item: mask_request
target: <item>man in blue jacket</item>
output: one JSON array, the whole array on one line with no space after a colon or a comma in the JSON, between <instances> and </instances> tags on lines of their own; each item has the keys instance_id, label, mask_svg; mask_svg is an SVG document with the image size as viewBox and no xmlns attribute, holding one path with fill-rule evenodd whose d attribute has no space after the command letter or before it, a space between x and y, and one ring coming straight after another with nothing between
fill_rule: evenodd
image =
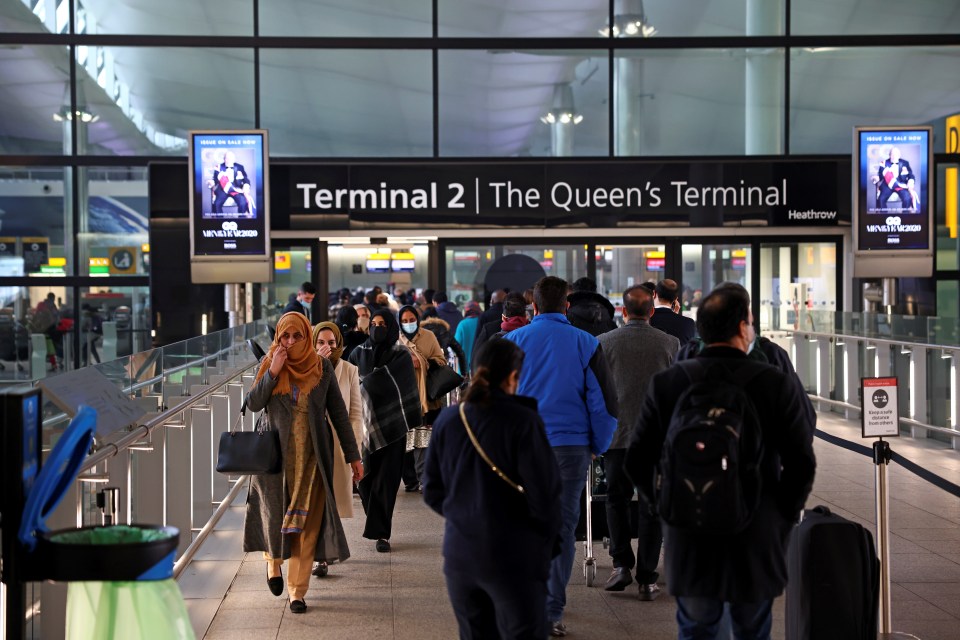
<instances>
[{"instance_id":1,"label":"man in blue jacket","mask_svg":"<svg viewBox=\"0 0 960 640\"><path fill-rule=\"evenodd\" d=\"M567 632L562 617L566 601L565 590L572 572L575 550L574 532L579 516L581 495L592 455L600 455L606 451L616 430L617 396L599 341L588 333L573 326L567 319L567 282L549 275L538 281L534 289L534 318L530 324L510 332L504 337L520 346L526 354L517 394L535 398L560 470L561 482L561 553L551 562L546 609L552 636L564 636Z\"/></svg>"}]
</instances>

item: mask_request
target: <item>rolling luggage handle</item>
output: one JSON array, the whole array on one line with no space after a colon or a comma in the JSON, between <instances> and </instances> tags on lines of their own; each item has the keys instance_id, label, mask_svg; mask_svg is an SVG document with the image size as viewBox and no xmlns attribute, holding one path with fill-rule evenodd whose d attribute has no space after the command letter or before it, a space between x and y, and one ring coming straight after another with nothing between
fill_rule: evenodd
<instances>
[{"instance_id":1,"label":"rolling luggage handle","mask_svg":"<svg viewBox=\"0 0 960 640\"><path fill-rule=\"evenodd\" d=\"M585 510L586 538L584 542L584 555L583 570L586 586L590 587L594 586L596 574L596 560L593 554L592 499L592 481L593 463L588 466L585 491L586 490Z\"/></svg>"}]
</instances>

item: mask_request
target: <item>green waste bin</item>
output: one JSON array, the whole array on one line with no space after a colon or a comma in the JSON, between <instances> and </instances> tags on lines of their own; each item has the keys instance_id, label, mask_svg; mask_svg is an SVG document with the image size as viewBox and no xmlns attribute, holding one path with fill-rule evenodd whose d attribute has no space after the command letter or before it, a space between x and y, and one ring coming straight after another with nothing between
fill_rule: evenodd
<instances>
[{"instance_id":1,"label":"green waste bin","mask_svg":"<svg viewBox=\"0 0 960 640\"><path fill-rule=\"evenodd\" d=\"M91 445L96 427L96 411L88 407L81 408L47 458L26 500L19 538L25 550L31 579L68 582L66 638L90 640L154 640L191 640L195 637L179 587L172 577L179 532L176 528L145 525L96 526L50 532L44 524L71 487Z\"/></svg>"}]
</instances>

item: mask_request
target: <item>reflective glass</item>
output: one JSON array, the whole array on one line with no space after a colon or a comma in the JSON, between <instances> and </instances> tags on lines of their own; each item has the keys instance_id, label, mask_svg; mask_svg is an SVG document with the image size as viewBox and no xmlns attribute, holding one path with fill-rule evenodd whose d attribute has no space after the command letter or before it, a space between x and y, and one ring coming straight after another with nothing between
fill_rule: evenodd
<instances>
[{"instance_id":1,"label":"reflective glass","mask_svg":"<svg viewBox=\"0 0 960 640\"><path fill-rule=\"evenodd\" d=\"M68 53L65 47L24 45L0 47L0 114L0 153L11 155L41 154L58 155L70 152L69 114L70 108Z\"/></svg>"},{"instance_id":2,"label":"reflective glass","mask_svg":"<svg viewBox=\"0 0 960 640\"><path fill-rule=\"evenodd\" d=\"M337 302L334 297L339 289L347 288L354 292L361 289L365 292L376 286L392 291L397 287L405 291L412 289L423 289L428 286L429 248L425 245L382 246L378 247L331 244L328 248L328 287L331 297L331 303ZM377 271L377 267L386 267L388 271ZM378 254L379 258L371 258L371 254Z\"/></svg>"},{"instance_id":3,"label":"reflective glass","mask_svg":"<svg viewBox=\"0 0 960 640\"><path fill-rule=\"evenodd\" d=\"M102 276L145 275L149 273L149 228L148 193L146 169L141 167L78 167L79 178L86 181L81 193L87 193L85 205L80 212L80 227L78 231L81 273L85 275Z\"/></svg>"},{"instance_id":4,"label":"reflective glass","mask_svg":"<svg viewBox=\"0 0 960 640\"><path fill-rule=\"evenodd\" d=\"M947 0L917 3L894 0L873 0L867 3L856 0L791 0L791 34L817 35L935 34L960 32L960 15L954 2Z\"/></svg>"},{"instance_id":5,"label":"reflective glass","mask_svg":"<svg viewBox=\"0 0 960 640\"><path fill-rule=\"evenodd\" d=\"M77 50L78 110L87 122L85 136L78 138L78 153L94 155L185 155L188 131L196 129L251 129L254 125L254 78L253 51L246 49L214 49L171 47L95 47L84 55Z\"/></svg>"},{"instance_id":6,"label":"reflective glass","mask_svg":"<svg viewBox=\"0 0 960 640\"><path fill-rule=\"evenodd\" d=\"M586 2L578 2L574 0L495 0L491 2L477 2L469 0L445 0L438 4L439 36L447 37L601 37L600 31L608 25L609 3L605 0L590 0Z\"/></svg>"},{"instance_id":7,"label":"reflective glass","mask_svg":"<svg viewBox=\"0 0 960 640\"><path fill-rule=\"evenodd\" d=\"M689 155L693 156L775 154L782 153L783 123L783 51L775 49L708 49L669 51L623 51L616 54L614 76L615 133L615 152L617 156Z\"/></svg>"},{"instance_id":8,"label":"reflective glass","mask_svg":"<svg viewBox=\"0 0 960 640\"><path fill-rule=\"evenodd\" d=\"M828 331L833 329L833 318L837 308L836 274L837 266L837 245L831 242L820 243L798 242L800 243L766 244L760 246L760 314L758 325L761 330L791 330L798 329Z\"/></svg>"},{"instance_id":9,"label":"reflective glass","mask_svg":"<svg viewBox=\"0 0 960 640\"><path fill-rule=\"evenodd\" d=\"M665 245L653 245L621 246L596 246L596 278L599 293L609 297L618 305L622 302L622 292L633 285L649 282L655 283L664 277L665 259Z\"/></svg>"},{"instance_id":10,"label":"reflective glass","mask_svg":"<svg viewBox=\"0 0 960 640\"><path fill-rule=\"evenodd\" d=\"M433 152L432 95L432 57L429 51L262 50L261 55L261 122L270 132L271 156L376 157L416 157L431 156Z\"/></svg>"},{"instance_id":11,"label":"reflective glass","mask_svg":"<svg viewBox=\"0 0 960 640\"><path fill-rule=\"evenodd\" d=\"M288 303L296 298L300 286L303 282L311 281L311 248L307 246L293 246L281 247L273 246L274 262L274 277L273 282L262 286L261 302L264 306L264 314L267 319L279 318L283 309Z\"/></svg>"},{"instance_id":12,"label":"reflective glass","mask_svg":"<svg viewBox=\"0 0 960 640\"><path fill-rule=\"evenodd\" d=\"M733 282L741 285L751 292L751 249L750 245L699 244L684 244L681 249L682 257L681 302L684 314L695 319L701 299L721 282Z\"/></svg>"},{"instance_id":13,"label":"reflective glass","mask_svg":"<svg viewBox=\"0 0 960 640\"><path fill-rule=\"evenodd\" d=\"M72 225L72 189L70 181L76 169L36 167L0 167L0 251L0 276L30 275L38 277L72 275L72 252L74 247Z\"/></svg>"},{"instance_id":14,"label":"reflective glass","mask_svg":"<svg viewBox=\"0 0 960 640\"><path fill-rule=\"evenodd\" d=\"M260 22L259 33L265 36L322 37L429 37L432 33L432 0L327 0L304 2L293 0L271 0L268 4L261 1L259 17Z\"/></svg>"},{"instance_id":15,"label":"reflective glass","mask_svg":"<svg viewBox=\"0 0 960 640\"><path fill-rule=\"evenodd\" d=\"M441 51L439 55L439 122L441 155L478 157L497 156L606 156L608 152L608 61L606 52L584 51L571 55L549 52L461 51Z\"/></svg>"},{"instance_id":16,"label":"reflective glass","mask_svg":"<svg viewBox=\"0 0 960 640\"><path fill-rule=\"evenodd\" d=\"M906 47L845 49L824 47L791 49L790 153L795 154L851 154L853 127L859 125L902 125L906 123L920 124L937 121L956 112L960 99L960 47ZM905 10L913 5L904 4Z\"/></svg>"},{"instance_id":17,"label":"reflective glass","mask_svg":"<svg viewBox=\"0 0 960 640\"><path fill-rule=\"evenodd\" d=\"M122 358L150 350L152 345L152 324L149 287L122 287L106 285L81 289L80 304L80 321L77 327L81 334L81 366ZM134 370L129 375L137 379L138 375Z\"/></svg>"},{"instance_id":18,"label":"reflective glass","mask_svg":"<svg viewBox=\"0 0 960 640\"><path fill-rule=\"evenodd\" d=\"M204 0L200 2L177 0L170 2L151 2L144 0L80 0L76 11L75 34L110 34L246 36L253 35L253 0Z\"/></svg>"},{"instance_id":19,"label":"reflective glass","mask_svg":"<svg viewBox=\"0 0 960 640\"><path fill-rule=\"evenodd\" d=\"M936 187L938 192L935 200L936 214L936 270L956 270L960 264L960 229L958 229L958 210L960 210L960 168L955 164L938 164L937 169Z\"/></svg>"}]
</instances>

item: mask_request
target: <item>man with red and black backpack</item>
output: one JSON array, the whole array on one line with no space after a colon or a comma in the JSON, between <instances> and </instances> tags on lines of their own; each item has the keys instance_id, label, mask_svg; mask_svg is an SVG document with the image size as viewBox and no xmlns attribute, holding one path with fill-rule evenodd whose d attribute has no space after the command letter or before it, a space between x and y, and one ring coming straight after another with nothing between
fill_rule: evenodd
<instances>
[{"instance_id":1,"label":"man with red and black backpack","mask_svg":"<svg viewBox=\"0 0 960 640\"><path fill-rule=\"evenodd\" d=\"M814 428L804 407L806 397L787 375L771 366L752 361L747 354L755 337L748 293L734 287L719 287L704 298L697 317L698 330L706 345L694 361L676 364L652 379L626 454L625 467L643 499L655 507L663 522L666 583L677 600L679 638L715 638L727 603L736 639L769 638L772 600L782 592L787 580L785 555L789 536L813 484L815 461L810 434Z\"/></svg>"}]
</instances>

